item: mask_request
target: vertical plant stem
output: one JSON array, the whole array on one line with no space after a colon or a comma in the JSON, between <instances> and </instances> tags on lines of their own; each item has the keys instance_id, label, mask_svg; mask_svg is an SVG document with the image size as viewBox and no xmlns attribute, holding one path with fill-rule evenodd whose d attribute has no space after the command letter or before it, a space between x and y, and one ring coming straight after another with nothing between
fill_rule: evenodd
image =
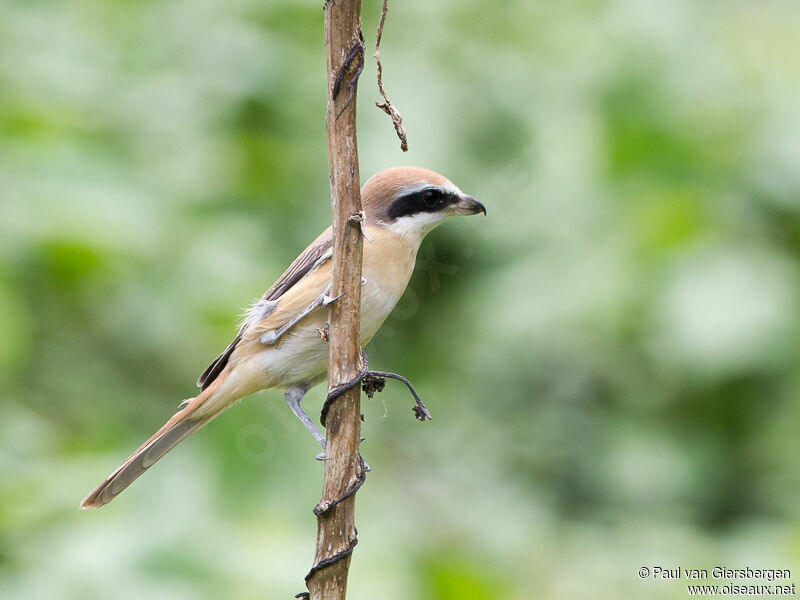
<instances>
[{"instance_id":1,"label":"vertical plant stem","mask_svg":"<svg viewBox=\"0 0 800 600\"><path fill-rule=\"evenodd\" d=\"M364 47L361 32L361 0L330 0L325 3L325 41L328 81L327 130L332 201L333 247L331 296L341 296L332 306L329 327L329 390L358 376L360 365L360 346L359 342L362 245L360 229L350 218L361 211L360 185L356 131L356 84L364 61ZM361 469L359 449L360 433L360 388L355 386L333 401L327 416L327 454L321 505L343 496L357 480ZM322 568L312 569L307 584L312 600L341 600L345 599L350 555L341 556L356 543L353 495L318 517L318 530L314 565L323 565L332 557L342 557Z\"/></svg>"}]
</instances>

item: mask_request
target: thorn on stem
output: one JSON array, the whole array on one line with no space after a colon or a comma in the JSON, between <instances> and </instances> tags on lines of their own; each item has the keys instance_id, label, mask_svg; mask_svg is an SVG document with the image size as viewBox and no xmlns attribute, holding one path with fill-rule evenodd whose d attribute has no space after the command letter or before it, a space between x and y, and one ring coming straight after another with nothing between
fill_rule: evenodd
<instances>
[{"instance_id":1,"label":"thorn on stem","mask_svg":"<svg viewBox=\"0 0 800 600\"><path fill-rule=\"evenodd\" d=\"M336 117L337 120L350 105L354 96L357 83L364 66L364 53L365 45L362 33L359 30L359 40L355 42L348 52L334 79L332 90L332 99L335 100L340 92L348 69L355 59L356 61L353 73L348 84L348 97L346 102Z\"/></svg>"},{"instance_id":2,"label":"thorn on stem","mask_svg":"<svg viewBox=\"0 0 800 600\"><path fill-rule=\"evenodd\" d=\"M350 216L348 221L356 225L360 228L361 233L368 242L372 243L373 241L369 236L366 231L366 217L363 210L357 213ZM362 280L365 282L362 276ZM362 285L363 288L363 282Z\"/></svg>"}]
</instances>

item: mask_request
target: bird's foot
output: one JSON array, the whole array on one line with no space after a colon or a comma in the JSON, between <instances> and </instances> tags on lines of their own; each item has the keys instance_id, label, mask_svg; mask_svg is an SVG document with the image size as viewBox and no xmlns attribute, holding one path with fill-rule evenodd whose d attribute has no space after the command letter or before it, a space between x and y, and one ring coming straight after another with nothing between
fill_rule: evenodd
<instances>
[{"instance_id":1,"label":"bird's foot","mask_svg":"<svg viewBox=\"0 0 800 600\"><path fill-rule=\"evenodd\" d=\"M316 460L321 461L326 461L330 459L327 455L325 440L322 443L323 449L315 456ZM362 457L361 460L363 468L365 472L369 472L372 470L370 465ZM365 438L360 438L360 442L364 442Z\"/></svg>"},{"instance_id":2,"label":"bird's foot","mask_svg":"<svg viewBox=\"0 0 800 600\"><path fill-rule=\"evenodd\" d=\"M286 324L275 330L271 330L266 332L260 336L259 342L264 345L273 345L289 330L300 321L319 307L327 307L341 297L341 295L333 297L329 296L330 288L330 284L326 287L325 291L306 307L291 318Z\"/></svg>"}]
</instances>

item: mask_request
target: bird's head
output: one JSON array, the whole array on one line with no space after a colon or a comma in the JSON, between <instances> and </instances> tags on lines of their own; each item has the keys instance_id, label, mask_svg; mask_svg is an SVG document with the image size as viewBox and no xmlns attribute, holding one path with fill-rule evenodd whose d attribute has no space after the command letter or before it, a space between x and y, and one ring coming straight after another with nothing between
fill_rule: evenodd
<instances>
[{"instance_id":1,"label":"bird's head","mask_svg":"<svg viewBox=\"0 0 800 600\"><path fill-rule=\"evenodd\" d=\"M445 177L432 171L416 167L395 167L381 171L370 178L363 186L361 192L363 206L368 222L379 225L397 234L421 241L427 233L450 216L461 215L472 215L482 212L485 216L486 210L482 204L462 191Z\"/></svg>"}]
</instances>

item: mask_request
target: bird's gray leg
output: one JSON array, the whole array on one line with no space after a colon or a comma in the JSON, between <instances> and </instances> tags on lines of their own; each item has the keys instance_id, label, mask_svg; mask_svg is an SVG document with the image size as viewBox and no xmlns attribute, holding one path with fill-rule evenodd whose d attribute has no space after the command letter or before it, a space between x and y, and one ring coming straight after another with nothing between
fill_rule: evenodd
<instances>
[{"instance_id":1,"label":"bird's gray leg","mask_svg":"<svg viewBox=\"0 0 800 600\"><path fill-rule=\"evenodd\" d=\"M314 301L301 311L294 316L291 320L276 330L272 330L265 333L258 339L260 343L266 345L271 345L277 342L279 338L302 319L313 311L321 306L327 306L338 299L338 296L333 298L328 295L330 292L330 283L323 293L318 296Z\"/></svg>"},{"instance_id":2,"label":"bird's gray leg","mask_svg":"<svg viewBox=\"0 0 800 600\"><path fill-rule=\"evenodd\" d=\"M297 385L285 389L285 400L287 405L295 415L303 424L322 447L322 452L317 455L317 460L324 460L326 447L326 439L301 407L301 400L310 387L303 385Z\"/></svg>"},{"instance_id":3,"label":"bird's gray leg","mask_svg":"<svg viewBox=\"0 0 800 600\"><path fill-rule=\"evenodd\" d=\"M324 376L314 381L288 387L285 391L285 400L287 405L298 419L299 419L320 445L323 450L315 456L317 460L327 460L326 451L326 439L301 407L301 400L310 388L316 383L325 377ZM366 471L371 471L370 465L362 459ZM359 441L364 441L363 436Z\"/></svg>"}]
</instances>

